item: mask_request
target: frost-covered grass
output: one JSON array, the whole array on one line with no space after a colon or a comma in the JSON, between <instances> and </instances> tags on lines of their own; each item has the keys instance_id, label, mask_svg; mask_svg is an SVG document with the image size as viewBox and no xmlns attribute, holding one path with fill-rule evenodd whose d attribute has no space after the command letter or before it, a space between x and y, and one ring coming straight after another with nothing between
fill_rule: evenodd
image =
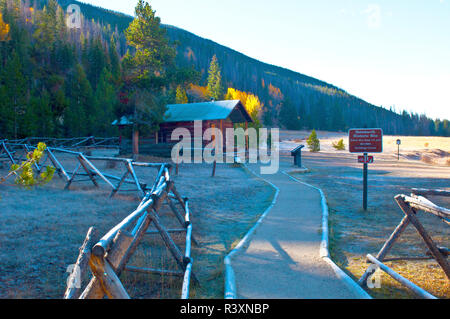
<instances>
[{"instance_id":1,"label":"frost-covered grass","mask_svg":"<svg viewBox=\"0 0 450 319\"><path fill-rule=\"evenodd\" d=\"M90 226L96 226L102 235L128 215L137 207L139 200L134 192L120 193L113 199L107 198L111 190L101 181L99 190L89 181L75 182L69 191L64 190L65 182L55 175L54 180L48 185L30 190L26 190L11 184L0 184L0 298L62 298L65 289L68 266L76 261L78 250ZM200 165L181 165L179 176L174 177L178 192L190 199L194 235L200 243L199 247L193 246L194 270L201 283L200 287L192 286L191 296L197 298L223 298L223 258L229 251L233 242L243 236L269 204L274 191L265 184L249 175L241 168L218 164L216 178L211 178L211 165ZM132 297L139 298L179 298L182 279L130 273L123 273L121 279ZM177 266L158 236L148 236L130 261L131 265L145 267L162 267L176 270ZM156 169L140 169L136 171L142 181L151 185L156 175ZM177 221L166 207L160 214L167 228L178 228ZM124 169L119 165L115 167L104 164L98 164L102 170L117 176ZM70 170L76 167L70 158L62 158ZM178 236L174 240L184 249L184 239ZM142 158L147 161L158 161L162 159ZM6 173L6 169L0 169L0 174Z\"/></svg>"}]
</instances>

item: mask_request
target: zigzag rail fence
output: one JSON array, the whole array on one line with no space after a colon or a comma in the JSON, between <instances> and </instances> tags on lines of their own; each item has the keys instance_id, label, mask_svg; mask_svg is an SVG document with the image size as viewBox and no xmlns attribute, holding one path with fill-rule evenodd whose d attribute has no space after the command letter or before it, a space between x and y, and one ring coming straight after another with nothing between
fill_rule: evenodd
<instances>
[{"instance_id":1,"label":"zigzag rail fence","mask_svg":"<svg viewBox=\"0 0 450 319\"><path fill-rule=\"evenodd\" d=\"M47 147L45 154L46 156L40 164L34 163L38 173L47 161L51 162L55 168L58 175L66 181L65 189L69 189L72 183L78 181L85 181L76 178L83 177L88 177L96 187L100 187L95 177L97 177L104 181L111 189L110 197L114 196L124 184L134 184L137 188L126 191L137 191L140 196L144 196L147 185L140 182L136 173L135 167L160 167L162 164L137 162L131 159L124 158L91 156L86 155L82 152L70 150L65 148ZM14 143L7 141L2 141L0 145L0 158L8 160L13 164L17 164L20 160L26 160L26 154L36 148L28 144L18 143ZM100 162L107 162L122 163L125 170L121 176L116 176L102 172L93 162ZM71 157L79 164L70 172L59 156L62 154Z\"/></svg>"},{"instance_id":2,"label":"zigzag rail fence","mask_svg":"<svg viewBox=\"0 0 450 319\"><path fill-rule=\"evenodd\" d=\"M75 267L76 271L72 273L64 298L69 299L77 298L84 299L100 299L106 296L112 299L126 299L130 298L119 277L123 271L182 277L183 281L181 299L189 299L191 276L196 283L199 283L192 270L193 260L191 256L191 245L195 240L192 234L192 226L190 218L189 202L187 198L182 198L176 189L174 183L170 179L170 165L162 164L153 188L147 192L136 210L105 234L101 239L96 242L93 235L94 229L90 229L83 244ZM145 268L127 265L130 259L145 236L159 234L178 266L180 270L173 270L149 268ZM165 201L170 207L182 226L182 229L166 229L157 212ZM171 236L171 233L178 233L186 231L184 255ZM84 290L74 284L88 271L88 263L92 273L92 277ZM184 218L178 210L175 204L179 204L184 212ZM148 231L151 224L155 225L156 231Z\"/></svg>"},{"instance_id":3,"label":"zigzag rail fence","mask_svg":"<svg viewBox=\"0 0 450 319\"><path fill-rule=\"evenodd\" d=\"M112 188L111 197L118 192L123 183L135 184L142 199L137 209L108 232L96 243L97 232L95 228L91 227L81 248L76 263L70 276L64 298L69 299L100 299L105 297L126 299L130 298L119 278L120 274L124 271L182 277L183 281L181 299L189 299L191 276L196 284L198 280L192 270L193 262L191 255L192 243L197 244L192 232L191 216L188 198L181 197L170 177L171 165L163 163L144 163L122 158L88 156L83 153L62 148L47 147L46 152L47 157L44 161L51 161L60 177L66 180L65 190L69 188L76 176L88 176L95 186L99 186L94 177L99 177ZM178 266L180 270L172 270L136 267L127 265L130 259L145 236L159 234ZM17 141L0 140L0 155L14 164L26 158L26 154L35 148L21 140ZM111 161L124 163L126 170L122 177L118 177L101 172L92 162L94 161ZM144 184L140 183L134 169L135 166L139 167L158 168L158 174L151 188ZM181 226L180 228L169 229L163 224L157 212L165 202L167 204ZM56 154L64 154L75 157L79 164L73 172L69 172L61 163ZM171 234L186 232L184 254L173 239ZM87 274L88 266L92 273L91 279L85 288L81 289L81 278ZM70 139L78 141L70 147L77 147L87 141L76 139ZM36 165L36 169L40 171L44 164ZM176 205L180 206L185 215L182 215ZM150 225L154 225L156 230L149 230ZM84 169L85 173L79 173L80 168ZM117 185L113 184L112 180L118 181ZM132 179L127 179L127 175L131 175Z\"/></svg>"},{"instance_id":4,"label":"zigzag rail fence","mask_svg":"<svg viewBox=\"0 0 450 319\"><path fill-rule=\"evenodd\" d=\"M39 142L44 142L48 146L52 147L56 147L68 149L83 149L96 148L115 149L119 149L119 137L113 137L103 138L101 137L90 136L88 137L66 138L59 138L37 137L29 137L21 139L13 140L9 140L5 139L4 141L9 143L18 144L36 145Z\"/></svg>"},{"instance_id":5,"label":"zigzag rail fence","mask_svg":"<svg viewBox=\"0 0 450 319\"><path fill-rule=\"evenodd\" d=\"M431 294L400 275L383 263L388 261L409 260L420 260L435 259L450 281L450 267L447 259L449 255L450 249L443 247L438 247L421 223L417 216L417 211L422 211L430 214L440 219L446 224L450 226L450 209L437 206L426 197L431 196L441 196L450 197L450 191L443 190L413 189L411 196L401 195L396 195L395 200L405 215L399 224L375 257L370 254L367 255L368 262L379 267L380 269L413 292L417 296L428 299L437 299ZM410 223L414 226L425 243L429 250L426 256L410 257L386 258L390 250ZM369 278L374 272L373 268L369 267L358 282L362 287L367 286L367 282Z\"/></svg>"}]
</instances>

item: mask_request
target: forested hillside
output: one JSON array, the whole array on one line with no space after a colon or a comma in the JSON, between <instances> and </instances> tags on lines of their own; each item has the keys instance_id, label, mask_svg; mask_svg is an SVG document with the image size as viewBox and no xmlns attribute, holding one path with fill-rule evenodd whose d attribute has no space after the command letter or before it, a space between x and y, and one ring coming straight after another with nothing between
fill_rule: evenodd
<instances>
[{"instance_id":1,"label":"forested hillside","mask_svg":"<svg viewBox=\"0 0 450 319\"><path fill-rule=\"evenodd\" d=\"M43 11L39 3L24 4L19 1L10 1L0 0L1 24L9 26L8 38L0 43L0 136L5 137L44 136L77 136L89 134L98 135L116 134L110 124L115 117L114 111L117 107L117 90L120 85L120 57L123 52L119 32L92 21L84 21L82 32L71 32L66 28L64 11L58 5L56 1L49 1Z\"/></svg>"},{"instance_id":2,"label":"forested hillside","mask_svg":"<svg viewBox=\"0 0 450 319\"><path fill-rule=\"evenodd\" d=\"M118 134L117 129L110 124L121 115L137 114L137 122L147 120L148 131L156 128L162 117L165 104L175 100L175 90L178 85L197 81L194 72L177 67L169 61L164 66L164 71L156 68L152 71L157 74L149 84L137 83L133 76L133 68L138 67L134 60L135 49L128 47L125 33L115 25L83 17L81 23L81 29L69 29L66 24L65 11L55 0L43 1L36 1L32 4L18 0L0 0L0 138L19 138L29 136L113 136ZM108 19L113 19L119 15L107 13ZM153 28L157 33L160 28L159 23L155 23ZM139 109L146 109L144 116L140 116ZM127 26L132 19L127 18ZM139 84L143 90L135 88ZM159 92L158 96L149 93Z\"/></svg>"},{"instance_id":3,"label":"forested hillside","mask_svg":"<svg viewBox=\"0 0 450 319\"><path fill-rule=\"evenodd\" d=\"M84 17L82 30L68 30L64 25L64 12L67 5L76 1L60 0L61 9L54 1L39 0L31 4L17 0L0 0L0 9L3 15L0 24L9 25L8 41L0 41L0 61L2 69L0 75L0 135L5 137L33 135L75 136L91 134L96 135L110 135L116 132L110 124L113 119L130 112L126 105L126 86L123 78L121 62L128 49L124 31L134 18L122 14L79 3ZM292 129L311 128L327 130L345 130L351 127L382 127L386 134L429 135L441 135L450 136L450 121L432 120L423 115L396 112L372 105L328 83L285 69L263 63L230 49L173 26L164 26L171 41L177 49L176 64L178 71L166 87L166 101L175 102L175 88L180 85L189 92L192 87L203 89L207 85L208 69L212 58L215 54L220 65L225 91L229 87L257 95L264 105L260 118L266 126L278 126ZM187 94L190 101L198 100L198 95ZM190 66L201 72L198 77L190 71ZM21 9L11 10L12 4Z\"/></svg>"}]
</instances>

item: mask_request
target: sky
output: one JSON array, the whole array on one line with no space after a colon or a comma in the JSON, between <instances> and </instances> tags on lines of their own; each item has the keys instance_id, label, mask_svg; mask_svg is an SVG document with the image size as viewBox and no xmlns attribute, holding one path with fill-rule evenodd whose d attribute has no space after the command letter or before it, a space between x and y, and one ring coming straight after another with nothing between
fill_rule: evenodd
<instances>
[{"instance_id":1,"label":"sky","mask_svg":"<svg viewBox=\"0 0 450 319\"><path fill-rule=\"evenodd\" d=\"M280 0L274 1L256 0L148 0L150 4L163 23L173 25L231 48L261 61L293 70L319 79L334 85L377 106L392 107L398 111L405 110L427 115L432 118L450 118L450 0L339 0ZM87 3L132 15L137 1L113 0L81 0Z\"/></svg>"}]
</instances>

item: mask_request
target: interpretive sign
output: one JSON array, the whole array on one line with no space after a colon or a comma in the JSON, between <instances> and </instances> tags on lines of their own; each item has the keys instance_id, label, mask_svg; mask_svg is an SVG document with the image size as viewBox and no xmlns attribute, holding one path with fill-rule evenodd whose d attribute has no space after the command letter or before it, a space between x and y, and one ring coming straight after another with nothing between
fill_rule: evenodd
<instances>
[{"instance_id":1,"label":"interpretive sign","mask_svg":"<svg viewBox=\"0 0 450 319\"><path fill-rule=\"evenodd\" d=\"M383 137L383 133L382 129L349 129L349 149L350 153L382 153L383 149L382 141Z\"/></svg>"}]
</instances>

